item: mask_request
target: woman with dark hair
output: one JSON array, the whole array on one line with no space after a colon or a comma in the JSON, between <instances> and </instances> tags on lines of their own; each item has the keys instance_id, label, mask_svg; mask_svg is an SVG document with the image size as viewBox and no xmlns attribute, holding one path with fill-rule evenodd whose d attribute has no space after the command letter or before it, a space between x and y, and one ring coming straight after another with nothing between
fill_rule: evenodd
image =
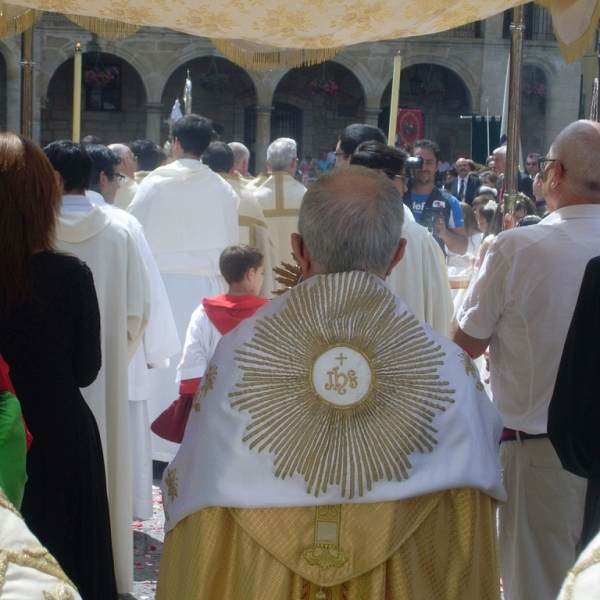
<instances>
[{"instance_id":1,"label":"woman with dark hair","mask_svg":"<svg viewBox=\"0 0 600 600\"><path fill-rule=\"evenodd\" d=\"M59 254L54 251L53 236L61 198L52 167L42 151L31 141L11 133L1 133L0 138L0 311L0 352L10 367L11 378L25 419L34 439L27 457L28 476L21 511L29 528L60 563L85 600L115 600L117 596L111 545L110 524L102 449L96 422L79 389L93 383L101 364L100 318L92 274L86 265L74 257Z\"/></svg>"}]
</instances>

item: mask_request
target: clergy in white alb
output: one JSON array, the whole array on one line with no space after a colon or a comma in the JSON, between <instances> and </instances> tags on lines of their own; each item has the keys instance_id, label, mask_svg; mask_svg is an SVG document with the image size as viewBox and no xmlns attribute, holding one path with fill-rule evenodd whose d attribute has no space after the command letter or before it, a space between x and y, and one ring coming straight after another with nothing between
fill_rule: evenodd
<instances>
[{"instance_id":1,"label":"clergy in white alb","mask_svg":"<svg viewBox=\"0 0 600 600\"><path fill-rule=\"evenodd\" d=\"M291 234L297 232L297 226L299 210L306 188L299 182L294 179L298 160L296 142L289 138L279 138L270 144L267 151L267 166L270 174L266 179L259 175L252 184L256 187L254 194L262 209L275 251L276 266L280 266L282 262L289 263L293 262L290 244Z\"/></svg>"},{"instance_id":2,"label":"clergy in white alb","mask_svg":"<svg viewBox=\"0 0 600 600\"><path fill-rule=\"evenodd\" d=\"M238 207L239 238L240 244L245 244L259 249L264 254L264 261L263 265L265 274L260 296L264 298L270 298L275 287L273 268L275 264L274 248L269 235L263 212L253 193L254 188L251 184L251 180L244 177L235 168L236 161L234 152L230 145L217 141L211 143L202 157L202 162L208 166L230 184L235 192L240 198L240 203ZM236 143L237 152L244 151L249 155L247 148L240 143ZM247 170L247 157L244 163Z\"/></svg>"},{"instance_id":3,"label":"clergy in white alb","mask_svg":"<svg viewBox=\"0 0 600 600\"><path fill-rule=\"evenodd\" d=\"M224 288L218 267L220 255L224 248L238 242L237 207L240 199L228 184L199 160L211 141L212 127L210 121L197 115L187 115L173 125L173 163L157 168L143 180L128 210L143 226L145 235L163 279L175 320L179 337L182 341L191 315L203 298L215 296L223 292ZM178 361L174 360L168 369L150 372L152 396L149 404L150 420L156 418L179 395L176 381L176 365ZM155 460L170 461L177 450L177 445L152 434L153 456Z\"/></svg>"},{"instance_id":4,"label":"clergy in white alb","mask_svg":"<svg viewBox=\"0 0 600 600\"><path fill-rule=\"evenodd\" d=\"M96 192L88 190L86 195L92 203L108 212L112 217L122 221L133 234L147 270L149 279L151 308L148 323L140 343L129 365L128 377L130 424L132 510L133 518L142 520L151 518L153 514L153 500L152 489L153 483L152 448L148 403L151 394L149 369L164 369L170 366L170 358L181 354L181 346L167 294L158 268L145 238L141 224L130 214L114 205L105 203L103 197Z\"/></svg>"},{"instance_id":5,"label":"clergy in white alb","mask_svg":"<svg viewBox=\"0 0 600 600\"><path fill-rule=\"evenodd\" d=\"M395 267L386 281L392 292L409 306L419 321L427 323L436 331L448 337L450 332L453 309L451 291L446 271L444 257L439 246L427 229L418 225L408 207L404 205L404 224L401 236L407 240L406 250L402 261ZM405 193L407 189L406 185L405 164L407 154L402 150L374 140L368 140L357 145L349 162L384 172L401 194Z\"/></svg>"},{"instance_id":6,"label":"clergy in white alb","mask_svg":"<svg viewBox=\"0 0 600 600\"><path fill-rule=\"evenodd\" d=\"M180 451L166 470L162 484L166 534L156 599L206 600L221 597L255 600L340 598L382 600L405 598L434 599L499 598L495 535L495 502L504 499L498 455L502 421L483 391L478 373L467 353L416 319L408 307L391 293L383 280L402 257L406 243L401 237L403 212L400 193L382 173L354 166L324 174L307 192L300 213L299 230L291 241L306 281L270 302L221 339L196 394Z\"/></svg>"}]
</instances>

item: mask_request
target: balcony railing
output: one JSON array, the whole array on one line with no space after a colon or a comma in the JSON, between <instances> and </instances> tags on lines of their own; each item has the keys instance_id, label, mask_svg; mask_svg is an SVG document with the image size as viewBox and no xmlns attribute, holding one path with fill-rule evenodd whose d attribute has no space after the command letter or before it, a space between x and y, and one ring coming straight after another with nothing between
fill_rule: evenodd
<instances>
[{"instance_id":1,"label":"balcony railing","mask_svg":"<svg viewBox=\"0 0 600 600\"><path fill-rule=\"evenodd\" d=\"M471 23L439 33L437 36L449 38L473 38L477 39L483 37L483 27L481 21L476 21Z\"/></svg>"},{"instance_id":2,"label":"balcony railing","mask_svg":"<svg viewBox=\"0 0 600 600\"><path fill-rule=\"evenodd\" d=\"M545 8L537 4L531 3L524 5L523 18L525 26L524 39L529 40L542 42L547 41L554 41L555 37L553 32L551 16ZM513 10L507 10L504 14L503 39L510 39L510 26L513 16Z\"/></svg>"}]
</instances>

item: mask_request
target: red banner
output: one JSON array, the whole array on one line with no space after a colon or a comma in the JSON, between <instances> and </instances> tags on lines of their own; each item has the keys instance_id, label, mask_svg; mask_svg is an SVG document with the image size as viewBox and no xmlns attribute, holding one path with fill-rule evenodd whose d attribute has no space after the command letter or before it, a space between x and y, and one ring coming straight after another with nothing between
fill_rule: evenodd
<instances>
[{"instance_id":1,"label":"red banner","mask_svg":"<svg viewBox=\"0 0 600 600\"><path fill-rule=\"evenodd\" d=\"M424 134L423 116L422 111L415 109L408 109L398 108L397 125L397 131L400 147L412 147L413 143L422 138Z\"/></svg>"}]
</instances>

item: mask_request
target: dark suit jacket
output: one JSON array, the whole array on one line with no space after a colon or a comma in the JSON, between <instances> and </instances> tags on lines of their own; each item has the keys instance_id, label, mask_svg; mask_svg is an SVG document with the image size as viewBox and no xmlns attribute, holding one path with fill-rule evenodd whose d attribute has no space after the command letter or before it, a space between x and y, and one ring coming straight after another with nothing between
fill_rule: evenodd
<instances>
[{"instance_id":1,"label":"dark suit jacket","mask_svg":"<svg viewBox=\"0 0 600 600\"><path fill-rule=\"evenodd\" d=\"M473 200L477 194L478 189L481 185L480 179L473 175L468 175L467 184L465 192L464 202L468 203L469 205L473 205ZM454 197L458 198L459 184L460 178L456 177L444 186Z\"/></svg>"},{"instance_id":2,"label":"dark suit jacket","mask_svg":"<svg viewBox=\"0 0 600 600\"><path fill-rule=\"evenodd\" d=\"M527 175L523 173L519 172L518 185L518 192L522 192L534 201L535 201L535 197L533 193L533 180ZM504 178L504 174L496 181L496 188L500 194L500 192Z\"/></svg>"}]
</instances>

